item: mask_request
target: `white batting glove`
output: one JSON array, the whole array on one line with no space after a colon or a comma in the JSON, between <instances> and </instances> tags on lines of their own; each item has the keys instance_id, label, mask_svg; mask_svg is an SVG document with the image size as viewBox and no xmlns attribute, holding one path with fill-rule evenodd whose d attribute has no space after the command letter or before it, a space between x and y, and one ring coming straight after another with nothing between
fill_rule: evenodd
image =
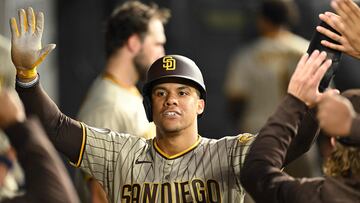
<instances>
[{"instance_id":1,"label":"white batting glove","mask_svg":"<svg viewBox=\"0 0 360 203\"><path fill-rule=\"evenodd\" d=\"M17 70L17 77L21 79L32 79L37 76L37 72L36 68L45 58L56 46L55 44L49 44L42 48L41 41L43 32L44 22L44 15L42 12L38 12L35 17L33 9L29 7L26 12L23 8L18 11L19 15L20 33L19 31L16 20L14 17L10 19L11 37L11 50L12 60Z\"/></svg>"}]
</instances>

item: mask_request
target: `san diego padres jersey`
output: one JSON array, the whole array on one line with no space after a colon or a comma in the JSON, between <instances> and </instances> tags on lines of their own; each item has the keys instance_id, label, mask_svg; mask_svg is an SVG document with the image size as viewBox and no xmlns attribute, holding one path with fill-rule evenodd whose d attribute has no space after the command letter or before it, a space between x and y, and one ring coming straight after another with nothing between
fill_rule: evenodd
<instances>
[{"instance_id":1,"label":"san diego padres jersey","mask_svg":"<svg viewBox=\"0 0 360 203\"><path fill-rule=\"evenodd\" d=\"M82 156L81 168L92 175L102 183L112 202L233 202L243 202L244 191L240 185L240 170L243 163L249 147L253 141L254 136L250 134L243 134L231 137L225 137L218 140L199 137L198 141L191 147L182 153L171 157L166 157L157 146L153 139L146 140L129 134L116 133L106 129L99 129L83 125L86 136L86 144Z\"/></svg>"}]
</instances>

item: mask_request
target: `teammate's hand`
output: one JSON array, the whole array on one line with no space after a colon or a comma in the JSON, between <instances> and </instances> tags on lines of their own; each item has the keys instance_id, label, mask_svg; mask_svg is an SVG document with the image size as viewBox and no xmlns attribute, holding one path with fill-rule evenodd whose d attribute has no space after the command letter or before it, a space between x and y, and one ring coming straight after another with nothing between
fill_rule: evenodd
<instances>
[{"instance_id":1,"label":"teammate's hand","mask_svg":"<svg viewBox=\"0 0 360 203\"><path fill-rule=\"evenodd\" d=\"M344 136L349 135L351 130L352 120L356 114L349 100L337 94L332 91L328 90L322 96L318 105L317 119L318 117L320 127L328 134L334 136Z\"/></svg>"},{"instance_id":2,"label":"teammate's hand","mask_svg":"<svg viewBox=\"0 0 360 203\"><path fill-rule=\"evenodd\" d=\"M16 122L21 122L25 120L25 113L23 105L17 94L14 90L6 89L2 89L0 93L0 128L5 128L12 124Z\"/></svg>"},{"instance_id":3,"label":"teammate's hand","mask_svg":"<svg viewBox=\"0 0 360 203\"><path fill-rule=\"evenodd\" d=\"M36 16L32 8L30 6L25 13L24 9L19 9L19 19L20 31L18 28L17 22L14 17L10 19L11 37L11 50L12 60L17 70L17 77L21 80L31 80L35 78L37 74L36 68L55 47L55 44L49 44L42 48L41 41L43 32L44 22L44 16L42 12L37 13Z\"/></svg>"},{"instance_id":4,"label":"teammate's hand","mask_svg":"<svg viewBox=\"0 0 360 203\"><path fill-rule=\"evenodd\" d=\"M310 57L309 57L307 53L303 55L297 65L296 69L293 74L290 80L288 88L288 93L291 94L304 102L307 106L311 107L315 105L319 101L321 94L318 89L321 80L325 73L331 65L331 60L326 58L326 52L319 52L318 50L314 50Z\"/></svg>"},{"instance_id":5,"label":"teammate's hand","mask_svg":"<svg viewBox=\"0 0 360 203\"><path fill-rule=\"evenodd\" d=\"M338 15L331 12L325 12L324 14L320 14L319 17L320 19L328 24L340 33L342 35L339 35L329 30L319 26L316 28L319 32L340 43L340 45L336 44L330 42L325 40L321 42L323 45L333 49L341 51L347 54L356 58L360 59L360 38L359 40L360 32L360 8L353 1L349 0L333 0L331 3L332 8L336 11Z\"/></svg>"}]
</instances>

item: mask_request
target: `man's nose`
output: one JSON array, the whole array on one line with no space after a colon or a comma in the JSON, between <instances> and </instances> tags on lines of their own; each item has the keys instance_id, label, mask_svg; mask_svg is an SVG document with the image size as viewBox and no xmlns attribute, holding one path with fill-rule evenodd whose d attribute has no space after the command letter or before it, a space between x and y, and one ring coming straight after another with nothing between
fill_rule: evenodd
<instances>
[{"instance_id":1,"label":"man's nose","mask_svg":"<svg viewBox=\"0 0 360 203\"><path fill-rule=\"evenodd\" d=\"M168 106L173 105L177 105L178 104L178 100L176 96L172 94L169 94L166 100L166 105Z\"/></svg>"}]
</instances>

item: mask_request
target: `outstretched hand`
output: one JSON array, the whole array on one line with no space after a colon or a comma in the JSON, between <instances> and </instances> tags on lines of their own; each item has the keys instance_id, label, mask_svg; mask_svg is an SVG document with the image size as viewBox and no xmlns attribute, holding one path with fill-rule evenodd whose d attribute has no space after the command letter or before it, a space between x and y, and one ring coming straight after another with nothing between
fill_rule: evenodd
<instances>
[{"instance_id":1,"label":"outstretched hand","mask_svg":"<svg viewBox=\"0 0 360 203\"><path fill-rule=\"evenodd\" d=\"M340 43L340 45L332 43L328 41L324 40L321 43L325 46L337 50L341 51L347 54L356 58L360 59L360 8L353 1L349 0L333 0L331 3L332 8L336 11L337 15L331 12L325 12L324 14L320 14L319 17L321 20L325 22L341 34L341 36L323 27L319 26L316 28L319 32Z\"/></svg>"},{"instance_id":2,"label":"outstretched hand","mask_svg":"<svg viewBox=\"0 0 360 203\"><path fill-rule=\"evenodd\" d=\"M308 106L311 107L315 105L319 101L321 94L318 89L321 80L325 73L331 65L332 61L330 59L326 59L326 52L320 52L316 49L309 57L307 53L302 56L302 57L298 63L296 69L293 74L290 80L288 88L288 93L296 97L302 101Z\"/></svg>"},{"instance_id":3,"label":"outstretched hand","mask_svg":"<svg viewBox=\"0 0 360 203\"><path fill-rule=\"evenodd\" d=\"M55 44L49 44L43 47L41 44L42 37L44 24L44 16L42 12L37 13L36 16L32 8L30 6L25 13L24 9L19 9L19 20L20 30L18 29L18 25L16 20L14 17L10 19L11 37L11 50L12 60L17 70L17 76L19 79L30 80L35 78L37 74L36 68L55 47Z\"/></svg>"}]
</instances>

